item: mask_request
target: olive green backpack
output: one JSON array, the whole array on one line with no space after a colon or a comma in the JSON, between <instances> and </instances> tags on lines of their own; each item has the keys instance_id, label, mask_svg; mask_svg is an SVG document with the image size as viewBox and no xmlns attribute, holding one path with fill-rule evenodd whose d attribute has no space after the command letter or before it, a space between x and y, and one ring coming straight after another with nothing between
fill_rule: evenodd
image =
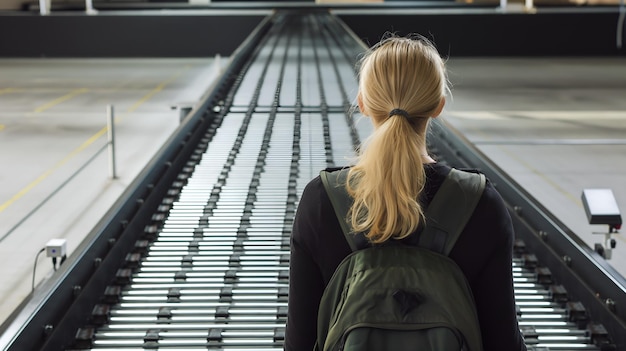
<instances>
[{"instance_id":1,"label":"olive green backpack","mask_svg":"<svg viewBox=\"0 0 626 351\"><path fill-rule=\"evenodd\" d=\"M351 234L351 226L346 220L352 200L345 190L348 169L333 172L322 171L320 175L346 238L353 252L339 265L325 290L319 306L316 351L412 351L447 350L482 351L482 345L480 329L472 293L464 275L454 261L447 257L478 203L485 186L485 175L452 169L425 212L426 226L419 236L419 246L404 245L391 241L387 244L370 246L363 234Z\"/></svg>"}]
</instances>

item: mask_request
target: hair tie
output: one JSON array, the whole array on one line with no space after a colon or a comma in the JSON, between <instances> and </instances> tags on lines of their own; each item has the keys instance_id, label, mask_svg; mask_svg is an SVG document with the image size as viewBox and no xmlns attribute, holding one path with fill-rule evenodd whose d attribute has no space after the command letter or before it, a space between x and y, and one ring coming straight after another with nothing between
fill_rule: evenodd
<instances>
[{"instance_id":1,"label":"hair tie","mask_svg":"<svg viewBox=\"0 0 626 351\"><path fill-rule=\"evenodd\" d=\"M394 110L390 111L389 116L390 117L397 115L403 116L404 117L408 119L410 117L409 113L405 110L397 108L398 109L392 109Z\"/></svg>"}]
</instances>

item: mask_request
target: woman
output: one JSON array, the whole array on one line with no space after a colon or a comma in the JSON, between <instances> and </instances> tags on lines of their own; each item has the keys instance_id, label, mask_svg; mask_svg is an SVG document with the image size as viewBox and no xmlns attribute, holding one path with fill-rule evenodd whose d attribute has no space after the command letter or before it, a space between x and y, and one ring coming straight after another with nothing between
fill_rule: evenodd
<instances>
[{"instance_id":1,"label":"woman","mask_svg":"<svg viewBox=\"0 0 626 351\"><path fill-rule=\"evenodd\" d=\"M424 219L423 212L450 170L447 166L438 163L428 155L425 140L429 120L438 116L443 109L448 88L444 63L434 46L423 38L403 38L393 37L382 41L368 52L361 62L359 80L358 106L362 114L371 118L375 130L360 150L359 158L348 174L348 190L354 201L349 217L355 231L367 233L368 240L375 245L391 240L399 240L410 245L415 243L417 229ZM517 322L512 280L512 246L514 235L511 220L502 200L492 185L488 183L475 211L449 255L459 266L469 282L476 304L485 351L509 351L526 350ZM289 305L285 342L285 351L312 350L315 343L318 306L323 292L337 266L351 251L344 237L328 196L318 176L308 184L303 193L294 224L291 242Z\"/></svg>"}]
</instances>

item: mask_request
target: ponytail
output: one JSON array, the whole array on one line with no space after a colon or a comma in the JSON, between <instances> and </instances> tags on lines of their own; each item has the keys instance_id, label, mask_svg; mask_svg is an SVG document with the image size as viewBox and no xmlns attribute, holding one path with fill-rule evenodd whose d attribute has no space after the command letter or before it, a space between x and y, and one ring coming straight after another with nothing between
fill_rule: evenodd
<instances>
[{"instance_id":1,"label":"ponytail","mask_svg":"<svg viewBox=\"0 0 626 351\"><path fill-rule=\"evenodd\" d=\"M355 232L365 232L369 240L374 243L381 243L392 237L399 239L407 236L415 231L423 218L423 212L417 197L424 187L426 178L420 153L422 140L417 137L407 118L395 115L377 129L367 141L367 146L361 154L360 162L351 169L348 176L348 191L354 198L354 203L350 213L350 220Z\"/></svg>"},{"instance_id":2,"label":"ponytail","mask_svg":"<svg viewBox=\"0 0 626 351\"><path fill-rule=\"evenodd\" d=\"M349 172L346 187L354 201L348 216L354 232L364 232L371 243L382 243L391 238L400 239L412 234L424 220L424 213L418 198L426 182L424 167L425 134L430 116L434 115L440 105L447 89L447 81L442 60L432 45L423 38L419 40L393 37L380 43L361 62L359 89L359 99L362 103L363 113L371 117L376 127L373 133L361 146L357 162Z\"/></svg>"}]
</instances>

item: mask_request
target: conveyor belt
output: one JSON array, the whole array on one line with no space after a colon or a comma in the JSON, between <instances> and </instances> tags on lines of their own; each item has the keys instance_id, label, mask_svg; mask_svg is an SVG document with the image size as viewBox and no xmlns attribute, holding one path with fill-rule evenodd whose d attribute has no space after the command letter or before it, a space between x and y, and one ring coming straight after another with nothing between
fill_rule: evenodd
<instances>
[{"instance_id":1,"label":"conveyor belt","mask_svg":"<svg viewBox=\"0 0 626 351\"><path fill-rule=\"evenodd\" d=\"M101 306L106 324L93 333L91 327L83 329L82 345L96 350L130 350L139 347L164 349L235 349L239 350L282 349L287 309L289 238L298 198L307 182L322 169L353 155L354 145L359 142L347 120L356 85L352 59L344 52L345 46L330 33L328 17L306 15L278 18L242 78L227 114L206 135L206 141L197 152L199 162L189 161L184 179L172 188L175 198L166 199L169 211L161 213L166 219L133 272L115 305Z\"/></svg>"},{"instance_id":2,"label":"conveyor belt","mask_svg":"<svg viewBox=\"0 0 626 351\"><path fill-rule=\"evenodd\" d=\"M91 310L89 318L82 321L78 330L62 331L71 341L51 337L43 349L58 350L59 342L68 350L276 350L282 350L287 309L289 236L299 197L306 183L325 167L347 164L360 140L371 132L371 126L351 110L357 87L353 61L362 49L335 17L320 13L282 13L273 17L271 25L219 104L204 114L216 113L181 168L168 184L142 234L117 257L124 257L104 290L99 290L97 303L81 307ZM579 296L595 292L580 292L580 285L561 286L562 267L555 276L529 249L525 237L516 241L514 266L516 299L520 324L528 346L535 350L621 350L621 336L608 331L624 330L622 320L604 318L594 305L587 309ZM432 145L442 162L465 166L458 151L447 152L445 144ZM453 134L437 124L434 129L449 136ZM519 222L515 229L524 232L525 222ZM54 324L50 324L46 335L54 335Z\"/></svg>"}]
</instances>

